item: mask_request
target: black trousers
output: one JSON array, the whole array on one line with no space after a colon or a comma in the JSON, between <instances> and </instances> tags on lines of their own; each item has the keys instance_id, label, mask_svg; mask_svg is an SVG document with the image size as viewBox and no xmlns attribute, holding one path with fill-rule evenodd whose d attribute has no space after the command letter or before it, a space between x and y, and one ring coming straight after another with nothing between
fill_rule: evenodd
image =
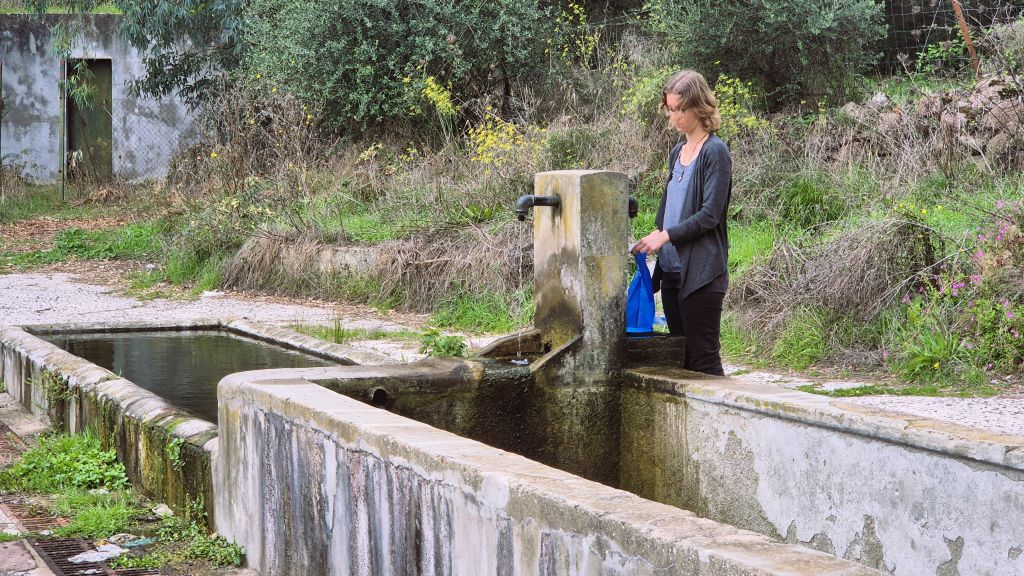
<instances>
[{"instance_id":1,"label":"black trousers","mask_svg":"<svg viewBox=\"0 0 1024 576\"><path fill-rule=\"evenodd\" d=\"M680 274L666 274L662 277L661 288L663 306L670 334L685 337L685 355L682 368L711 375L725 375L720 354L720 332L723 304L725 293L719 290L711 290L711 285L700 288L685 298L680 298Z\"/></svg>"}]
</instances>

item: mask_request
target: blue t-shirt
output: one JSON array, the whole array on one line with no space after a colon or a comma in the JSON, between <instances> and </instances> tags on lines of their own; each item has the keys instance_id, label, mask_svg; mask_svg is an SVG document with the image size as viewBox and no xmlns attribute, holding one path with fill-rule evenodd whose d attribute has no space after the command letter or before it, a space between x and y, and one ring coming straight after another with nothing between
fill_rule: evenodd
<instances>
[{"instance_id":1,"label":"blue t-shirt","mask_svg":"<svg viewBox=\"0 0 1024 576\"><path fill-rule=\"evenodd\" d=\"M663 229L667 230L679 223L685 200L690 191L690 185L695 162L683 167L679 162L674 162L672 177L668 184ZM663 272L672 273L682 272L682 263L673 244L669 241L659 251L659 265Z\"/></svg>"}]
</instances>

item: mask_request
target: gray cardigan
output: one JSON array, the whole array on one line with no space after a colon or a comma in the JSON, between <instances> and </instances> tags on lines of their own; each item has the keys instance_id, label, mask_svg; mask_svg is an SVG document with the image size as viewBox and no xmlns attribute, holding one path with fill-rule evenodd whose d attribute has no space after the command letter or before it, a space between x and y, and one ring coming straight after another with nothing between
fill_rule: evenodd
<instances>
[{"instance_id":1,"label":"gray cardigan","mask_svg":"<svg viewBox=\"0 0 1024 576\"><path fill-rule=\"evenodd\" d=\"M728 282L728 250L727 217L732 188L732 163L727 145L718 136L712 135L707 140L698 155L691 185L694 193L686 198L678 223L667 230L670 240L675 247L683 264L680 293L680 297L684 298L721 276L723 291ZM663 230L666 195L663 192L655 223L658 229ZM672 150L669 156L669 179L684 142L679 142ZM656 266L653 279L656 291L660 285L661 267Z\"/></svg>"}]
</instances>

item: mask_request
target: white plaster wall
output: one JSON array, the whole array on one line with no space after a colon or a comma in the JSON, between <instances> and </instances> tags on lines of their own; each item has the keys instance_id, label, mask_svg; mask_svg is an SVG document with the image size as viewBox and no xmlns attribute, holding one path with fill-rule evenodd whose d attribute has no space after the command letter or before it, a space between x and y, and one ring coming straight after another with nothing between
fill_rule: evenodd
<instances>
[{"instance_id":1,"label":"white plaster wall","mask_svg":"<svg viewBox=\"0 0 1024 576\"><path fill-rule=\"evenodd\" d=\"M401 574L488 576L645 576L662 575L776 576L865 576L876 571L798 546L775 543L762 536L696 517L692 513L648 501L360 403L299 379L282 379L282 371L228 375L218 386L220 433L214 452L215 527L220 533L244 546L250 568L277 576ZM353 368L334 368L340 376Z\"/></svg>"},{"instance_id":2,"label":"white plaster wall","mask_svg":"<svg viewBox=\"0 0 1024 576\"><path fill-rule=\"evenodd\" d=\"M110 59L112 68L112 93L113 169L116 178L131 181L164 177L168 163L183 137L188 142L193 136L192 118L184 102L172 97L158 99L133 97L128 91L128 82L144 75L144 67L141 54L122 40L117 31L119 15L49 16L36 21L25 15L0 15L0 45L4 65L3 92L8 108L3 120L3 130L0 151L7 162L23 164L30 179L41 182L54 182L59 176L59 139L60 133L59 58L53 54L50 27L61 18L75 18L80 22L82 34L71 51L71 58Z\"/></svg>"},{"instance_id":3,"label":"white plaster wall","mask_svg":"<svg viewBox=\"0 0 1024 576\"><path fill-rule=\"evenodd\" d=\"M623 487L667 503L688 507L705 517L805 545L900 576L1024 576L1024 473L1015 456L1024 439L991 435L881 411L856 413L854 406L823 397L780 390L747 390L738 384L723 380L697 384L692 382L674 393L632 390L627 393L629 409L624 411L624 429L636 431L632 436L624 432Z\"/></svg>"}]
</instances>

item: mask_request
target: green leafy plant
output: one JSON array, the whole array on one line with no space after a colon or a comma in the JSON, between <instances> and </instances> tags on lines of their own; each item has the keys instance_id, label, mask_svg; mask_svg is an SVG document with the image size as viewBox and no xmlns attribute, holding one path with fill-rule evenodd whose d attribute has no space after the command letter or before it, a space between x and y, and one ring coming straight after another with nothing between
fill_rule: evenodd
<instances>
[{"instance_id":1,"label":"green leafy plant","mask_svg":"<svg viewBox=\"0 0 1024 576\"><path fill-rule=\"evenodd\" d=\"M400 118L434 121L436 114L423 112L425 107L435 107L424 93L427 84L411 80L432 78L434 83L449 92L451 102L464 102L489 94L495 84L507 84L512 78L542 74L550 10L536 0L502 0L478 3L454 3L431 0L414 4L368 2L353 0L329 1L257 0L247 3L245 25L241 28L245 54L243 65L245 81L294 94L307 102L322 103L324 120L329 128L357 127L369 123Z\"/></svg>"},{"instance_id":2,"label":"green leafy plant","mask_svg":"<svg viewBox=\"0 0 1024 576\"><path fill-rule=\"evenodd\" d=\"M960 35L949 40L930 44L923 50L917 54L915 69L916 73L932 76L957 76L968 62L966 43Z\"/></svg>"},{"instance_id":3,"label":"green leafy plant","mask_svg":"<svg viewBox=\"0 0 1024 576\"><path fill-rule=\"evenodd\" d=\"M422 353L432 356L441 357L446 356L463 357L467 355L467 347L464 341L461 337L452 335L444 335L440 333L439 329L431 327L425 330L421 341L422 345L419 350Z\"/></svg>"},{"instance_id":4,"label":"green leafy plant","mask_svg":"<svg viewBox=\"0 0 1024 576\"><path fill-rule=\"evenodd\" d=\"M184 461L182 458L182 448L185 443L185 439L180 437L174 437L165 445L165 451L171 464L173 469L179 471L183 469Z\"/></svg>"},{"instance_id":5,"label":"green leafy plant","mask_svg":"<svg viewBox=\"0 0 1024 576\"><path fill-rule=\"evenodd\" d=\"M184 543L184 548L180 553L184 559L209 561L216 566L238 566L242 559L241 548L237 545L229 542L221 536L210 533L206 527L206 517L205 506L201 498L187 503L183 516L168 516L164 518L158 531L160 539L164 541Z\"/></svg>"},{"instance_id":6,"label":"green leafy plant","mask_svg":"<svg viewBox=\"0 0 1024 576\"><path fill-rule=\"evenodd\" d=\"M33 492L55 492L71 489L87 489L99 488L117 490L125 488L128 484L124 466L118 462L114 451L103 450L96 436L84 435L43 437L38 446L24 453L18 462L0 473L0 487L6 490L21 490Z\"/></svg>"},{"instance_id":7,"label":"green leafy plant","mask_svg":"<svg viewBox=\"0 0 1024 576\"><path fill-rule=\"evenodd\" d=\"M831 100L844 101L854 90L856 83L851 81L857 74L868 70L878 57L875 47L887 34L883 19L883 4L872 0L841 0L824 3L813 0L762 0L754 3L742 0L676 2L672 0L648 0L645 5L650 15L648 21L649 27L675 47L674 60L699 70L711 77L720 72L752 81L763 89L770 102L777 104L802 97L829 96Z\"/></svg>"}]
</instances>

